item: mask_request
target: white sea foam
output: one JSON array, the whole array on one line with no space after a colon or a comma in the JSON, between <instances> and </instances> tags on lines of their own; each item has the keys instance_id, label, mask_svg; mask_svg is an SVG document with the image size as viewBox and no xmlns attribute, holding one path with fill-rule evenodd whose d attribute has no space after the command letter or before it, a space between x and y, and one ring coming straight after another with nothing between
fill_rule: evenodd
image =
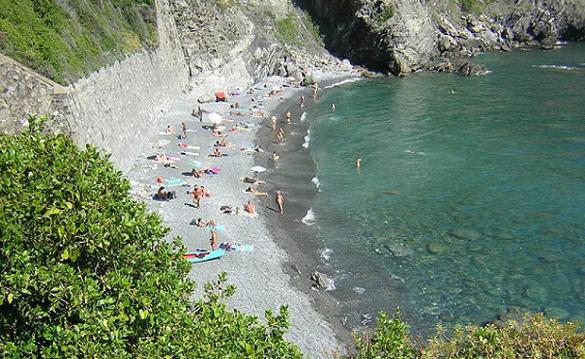
<instances>
[{"instance_id":1,"label":"white sea foam","mask_svg":"<svg viewBox=\"0 0 585 359\"><path fill-rule=\"evenodd\" d=\"M310 208L307 212L305 216L302 218L301 222L308 226L311 226L315 224L315 217L314 212L312 208Z\"/></svg>"},{"instance_id":2,"label":"white sea foam","mask_svg":"<svg viewBox=\"0 0 585 359\"><path fill-rule=\"evenodd\" d=\"M577 67L562 65L532 65L532 67L548 69L553 69L562 70L573 71L578 69Z\"/></svg>"},{"instance_id":3,"label":"white sea foam","mask_svg":"<svg viewBox=\"0 0 585 359\"><path fill-rule=\"evenodd\" d=\"M346 79L332 84L324 87L324 89L328 89L343 85L348 83L352 83L361 80L360 78L349 78L351 79Z\"/></svg>"},{"instance_id":4,"label":"white sea foam","mask_svg":"<svg viewBox=\"0 0 585 359\"><path fill-rule=\"evenodd\" d=\"M318 190L320 187L320 182L317 176L316 176L312 178L311 182L315 185Z\"/></svg>"},{"instance_id":5,"label":"white sea foam","mask_svg":"<svg viewBox=\"0 0 585 359\"><path fill-rule=\"evenodd\" d=\"M309 148L310 138L310 129L307 130L307 134L304 138L304 142L305 141L302 146L303 147L307 149Z\"/></svg>"},{"instance_id":6,"label":"white sea foam","mask_svg":"<svg viewBox=\"0 0 585 359\"><path fill-rule=\"evenodd\" d=\"M560 40L556 42L555 45L566 45L569 43L566 41L562 41Z\"/></svg>"},{"instance_id":7,"label":"white sea foam","mask_svg":"<svg viewBox=\"0 0 585 359\"><path fill-rule=\"evenodd\" d=\"M306 120L307 115L306 112L303 112L300 118L300 120L301 122Z\"/></svg>"},{"instance_id":8,"label":"white sea foam","mask_svg":"<svg viewBox=\"0 0 585 359\"><path fill-rule=\"evenodd\" d=\"M326 262L330 260L331 254L333 251L331 249L327 248L325 248L320 255L322 259Z\"/></svg>"}]
</instances>

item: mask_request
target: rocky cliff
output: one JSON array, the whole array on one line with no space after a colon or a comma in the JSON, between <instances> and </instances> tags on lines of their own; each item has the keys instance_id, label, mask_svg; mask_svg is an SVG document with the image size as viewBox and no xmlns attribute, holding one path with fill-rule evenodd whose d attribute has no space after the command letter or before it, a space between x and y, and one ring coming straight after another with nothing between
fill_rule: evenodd
<instances>
[{"instance_id":1,"label":"rocky cliff","mask_svg":"<svg viewBox=\"0 0 585 359\"><path fill-rule=\"evenodd\" d=\"M500 50L507 51L514 47L535 46L550 50L558 40L583 40L585 35L585 0L559 0L553 1L531 0L345 0L338 1L318 0L301 0L300 5L314 16L324 31L326 44L333 53L370 68L397 74L403 74L419 70L453 70L451 63L483 51Z\"/></svg>"}]
</instances>

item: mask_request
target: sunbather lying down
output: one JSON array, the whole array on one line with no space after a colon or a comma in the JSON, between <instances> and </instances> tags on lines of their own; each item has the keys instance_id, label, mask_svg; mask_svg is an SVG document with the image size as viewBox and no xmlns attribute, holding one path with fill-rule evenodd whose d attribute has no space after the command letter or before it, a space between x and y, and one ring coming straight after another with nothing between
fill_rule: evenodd
<instances>
[{"instance_id":1,"label":"sunbather lying down","mask_svg":"<svg viewBox=\"0 0 585 359\"><path fill-rule=\"evenodd\" d=\"M216 147L212 153L208 155L210 156L208 157L221 157L228 156L228 154L224 154L220 152L218 148Z\"/></svg>"},{"instance_id":2,"label":"sunbather lying down","mask_svg":"<svg viewBox=\"0 0 585 359\"><path fill-rule=\"evenodd\" d=\"M266 182L254 178L246 177L245 177L241 180L245 183L256 184L266 184Z\"/></svg>"},{"instance_id":3,"label":"sunbather lying down","mask_svg":"<svg viewBox=\"0 0 585 359\"><path fill-rule=\"evenodd\" d=\"M250 187L248 187L245 191L245 192L250 193L256 196L266 196L269 194L266 192L261 192L254 188Z\"/></svg>"}]
</instances>

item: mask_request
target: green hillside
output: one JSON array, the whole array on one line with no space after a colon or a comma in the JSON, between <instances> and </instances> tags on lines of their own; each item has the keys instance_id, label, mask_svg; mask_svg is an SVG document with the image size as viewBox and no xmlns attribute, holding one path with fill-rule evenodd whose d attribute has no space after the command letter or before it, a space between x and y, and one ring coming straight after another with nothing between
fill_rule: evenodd
<instances>
[{"instance_id":1,"label":"green hillside","mask_svg":"<svg viewBox=\"0 0 585 359\"><path fill-rule=\"evenodd\" d=\"M61 0L0 0L0 51L60 83L69 83L84 75L135 51L140 48L154 46L157 40L156 25L156 13L154 0Z\"/></svg>"}]
</instances>

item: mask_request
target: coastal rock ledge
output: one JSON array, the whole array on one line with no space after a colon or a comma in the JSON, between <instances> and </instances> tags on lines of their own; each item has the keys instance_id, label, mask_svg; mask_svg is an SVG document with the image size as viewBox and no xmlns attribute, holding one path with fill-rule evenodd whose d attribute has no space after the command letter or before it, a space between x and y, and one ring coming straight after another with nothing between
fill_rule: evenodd
<instances>
[{"instance_id":1,"label":"coastal rock ledge","mask_svg":"<svg viewBox=\"0 0 585 359\"><path fill-rule=\"evenodd\" d=\"M432 1L390 0L344 0L340 1L304 0L300 3L318 22L325 36L325 44L332 53L350 59L353 63L375 70L400 75L423 70L464 72L467 76L476 73L468 67L462 69L443 65L487 51L507 51L520 47L532 47L552 49L559 40L583 40L585 36L585 0L542 1L538 0L496 0L492 1L472 0L467 1L439 0Z\"/></svg>"}]
</instances>

